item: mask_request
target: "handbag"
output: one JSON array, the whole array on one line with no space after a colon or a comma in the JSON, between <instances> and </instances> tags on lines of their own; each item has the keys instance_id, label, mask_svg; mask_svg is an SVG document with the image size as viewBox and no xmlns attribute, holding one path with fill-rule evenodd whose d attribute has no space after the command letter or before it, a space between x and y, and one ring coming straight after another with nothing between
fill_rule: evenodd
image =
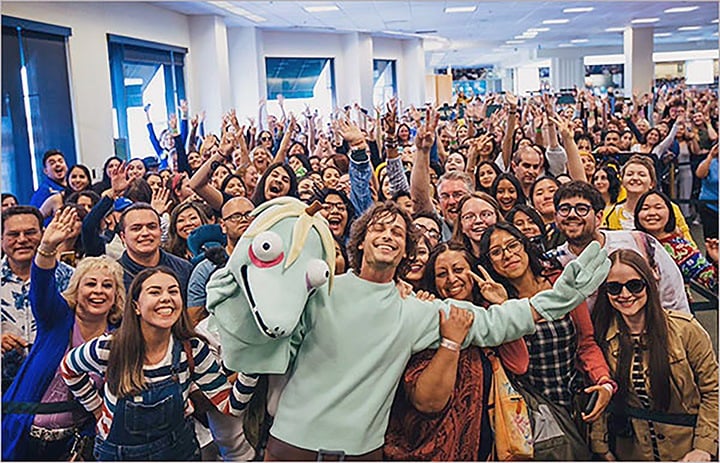
<instances>
[{"instance_id":1,"label":"handbag","mask_svg":"<svg viewBox=\"0 0 720 463\"><path fill-rule=\"evenodd\" d=\"M494 432L494 453L495 459L501 461L530 460L534 459L534 451L533 434L527 405L522 395L518 392L510 381L499 359L492 351L486 350L486 355L492 367L493 375L488 402L488 412L491 426Z\"/></svg>"}]
</instances>

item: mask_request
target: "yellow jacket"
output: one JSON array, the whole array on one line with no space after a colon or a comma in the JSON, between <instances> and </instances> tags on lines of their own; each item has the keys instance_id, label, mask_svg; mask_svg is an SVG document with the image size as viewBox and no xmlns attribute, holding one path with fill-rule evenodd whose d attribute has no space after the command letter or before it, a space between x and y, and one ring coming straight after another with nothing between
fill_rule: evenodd
<instances>
[{"instance_id":1,"label":"yellow jacket","mask_svg":"<svg viewBox=\"0 0 720 463\"><path fill-rule=\"evenodd\" d=\"M698 414L695 428L654 422L661 461L677 461L692 449L705 450L717 458L718 450L718 364L709 335L692 315L673 311L665 311L668 328L668 347L671 375L669 413ZM615 455L619 460L648 461L653 460L648 421L630 417L634 436L627 438L616 437ZM631 372L617 372L620 346L618 325L616 320L610 326L605 337L608 344L604 352L613 379ZM593 452L603 454L609 450L606 413L591 426L591 445ZM641 408L641 404L631 387L628 397L628 405ZM645 372L649 367L649 354L646 350L643 361ZM645 388L651 394L649 381Z\"/></svg>"},{"instance_id":2,"label":"yellow jacket","mask_svg":"<svg viewBox=\"0 0 720 463\"><path fill-rule=\"evenodd\" d=\"M603 228L611 230L634 230L634 216L633 211L627 211L624 207L625 203L620 203L613 206L607 206L603 214ZM672 203L672 208L676 222L676 226L680 231L685 239L697 247L686 222L681 210L677 204Z\"/></svg>"}]
</instances>

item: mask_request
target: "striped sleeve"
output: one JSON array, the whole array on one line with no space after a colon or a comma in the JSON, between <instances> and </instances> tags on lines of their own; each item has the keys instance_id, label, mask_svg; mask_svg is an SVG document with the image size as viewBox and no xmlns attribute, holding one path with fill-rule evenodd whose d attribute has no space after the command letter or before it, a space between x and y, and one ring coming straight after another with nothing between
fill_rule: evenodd
<instances>
[{"instance_id":1,"label":"striped sleeve","mask_svg":"<svg viewBox=\"0 0 720 463\"><path fill-rule=\"evenodd\" d=\"M221 413L241 416L252 396L258 379L258 375L250 375L238 373L236 381L231 385L222 370L216 358L211 352L207 344L195 337L191 342L195 366L191 379L216 407Z\"/></svg>"},{"instance_id":2,"label":"striped sleeve","mask_svg":"<svg viewBox=\"0 0 720 463\"><path fill-rule=\"evenodd\" d=\"M103 335L79 346L70 350L65 356L61 364L61 374L64 381L74 396L83 406L87 410L91 412L99 408L103 403L99 392L87 373L94 372L103 376L107 368L107 362L109 355L110 335Z\"/></svg>"},{"instance_id":3,"label":"striped sleeve","mask_svg":"<svg viewBox=\"0 0 720 463\"><path fill-rule=\"evenodd\" d=\"M404 172L404 166L401 157L391 158L387 160L387 172L390 183L391 191L394 194L400 192L409 192L410 190L409 184Z\"/></svg>"}]
</instances>

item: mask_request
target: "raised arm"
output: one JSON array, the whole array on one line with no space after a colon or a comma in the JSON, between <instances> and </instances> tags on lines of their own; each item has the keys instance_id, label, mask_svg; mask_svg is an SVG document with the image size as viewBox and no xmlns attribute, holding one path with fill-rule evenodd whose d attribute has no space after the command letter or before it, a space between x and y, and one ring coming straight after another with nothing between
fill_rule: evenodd
<instances>
[{"instance_id":1,"label":"raised arm","mask_svg":"<svg viewBox=\"0 0 720 463\"><path fill-rule=\"evenodd\" d=\"M162 155L163 150L157 137L155 133L152 121L150 117L150 112L151 104L149 103L144 106L144 111L146 116L149 139L157 155Z\"/></svg>"},{"instance_id":2,"label":"raised arm","mask_svg":"<svg viewBox=\"0 0 720 463\"><path fill-rule=\"evenodd\" d=\"M225 132L220 145L220 150L212 155L202 164L189 180L189 187L202 198L207 202L209 206L215 210L221 210L223 203L223 196L221 192L210 183L215 166L224 162L226 158L233 151L235 136L230 132Z\"/></svg>"},{"instance_id":3,"label":"raised arm","mask_svg":"<svg viewBox=\"0 0 720 463\"><path fill-rule=\"evenodd\" d=\"M358 215L361 214L371 206L373 202L370 186L370 182L372 174L370 161L368 153L368 147L364 136L357 126L348 120L341 118L338 122L338 130L343 139L350 145L350 158L349 173L351 186L350 199Z\"/></svg>"},{"instance_id":4,"label":"raised arm","mask_svg":"<svg viewBox=\"0 0 720 463\"><path fill-rule=\"evenodd\" d=\"M508 115L506 131L504 135L501 147L503 165L505 166L506 170L509 170L511 162L514 134L517 118L517 105L518 101L517 97L509 92L506 97L506 101L508 105L509 114Z\"/></svg>"},{"instance_id":5,"label":"raised arm","mask_svg":"<svg viewBox=\"0 0 720 463\"><path fill-rule=\"evenodd\" d=\"M421 212L434 212L431 196L430 173L430 151L435 141L435 135L438 119L438 113L429 107L426 112L425 122L419 126L415 141L417 149L415 156L415 161L412 168L411 174L410 189L411 197L414 203L414 210L416 213Z\"/></svg>"},{"instance_id":6,"label":"raised arm","mask_svg":"<svg viewBox=\"0 0 720 463\"><path fill-rule=\"evenodd\" d=\"M296 121L295 116L291 112L288 125L284 133L277 152L274 162L286 163L288 150L293 137L296 131Z\"/></svg>"},{"instance_id":7,"label":"raised arm","mask_svg":"<svg viewBox=\"0 0 720 463\"><path fill-rule=\"evenodd\" d=\"M387 105L388 112L383 116L382 121L385 132L385 151L387 158L387 172L390 183L390 189L393 194L402 191L409 192L410 188L405 175L402 160L397 149L396 122L396 116L394 107L391 103Z\"/></svg>"},{"instance_id":8,"label":"raised arm","mask_svg":"<svg viewBox=\"0 0 720 463\"><path fill-rule=\"evenodd\" d=\"M562 119L556 115L550 118L551 123L559 129L561 138L567 154L567 169L570 176L573 180L586 182L588 181L580 158L579 151L574 139L573 132L572 121L568 120Z\"/></svg>"}]
</instances>

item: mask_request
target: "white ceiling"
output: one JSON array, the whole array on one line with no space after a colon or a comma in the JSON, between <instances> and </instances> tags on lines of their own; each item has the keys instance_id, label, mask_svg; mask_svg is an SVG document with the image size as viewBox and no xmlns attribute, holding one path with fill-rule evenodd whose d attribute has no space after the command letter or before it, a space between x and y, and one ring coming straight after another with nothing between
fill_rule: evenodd
<instances>
[{"instance_id":1,"label":"white ceiling","mask_svg":"<svg viewBox=\"0 0 720 463\"><path fill-rule=\"evenodd\" d=\"M366 1L358 0L330 2L260 1L227 2L248 12L255 21L233 13L210 2L202 1L172 2L152 2L156 5L189 15L217 14L224 16L228 27L253 26L263 29L332 32L360 31L377 35L394 36L387 33L401 33L425 37L426 61L431 66L467 66L500 62L514 53L529 54L534 50L562 47L590 48L623 46L623 32L605 32L607 28L629 26L633 19L653 17L661 19L654 24L640 27L654 27L654 33L671 33L669 37L655 37L656 44L677 49L717 48L718 16L718 1L683 2L679 1L596 1L592 2L534 1L501 2L433 1ZM528 28L551 28L520 44L507 45L506 40L513 40ZM338 11L308 13L303 6L337 5ZM478 7L471 13L444 13L446 6L474 6ZM679 6L699 6L695 11L683 13L664 13L665 9ZM562 13L565 8L594 6L593 12L579 13ZM549 19L570 19L568 23L560 25L542 25L543 21ZM677 29L687 26L700 26L699 30L681 31ZM585 43L570 43L579 39L587 39Z\"/></svg>"}]
</instances>

